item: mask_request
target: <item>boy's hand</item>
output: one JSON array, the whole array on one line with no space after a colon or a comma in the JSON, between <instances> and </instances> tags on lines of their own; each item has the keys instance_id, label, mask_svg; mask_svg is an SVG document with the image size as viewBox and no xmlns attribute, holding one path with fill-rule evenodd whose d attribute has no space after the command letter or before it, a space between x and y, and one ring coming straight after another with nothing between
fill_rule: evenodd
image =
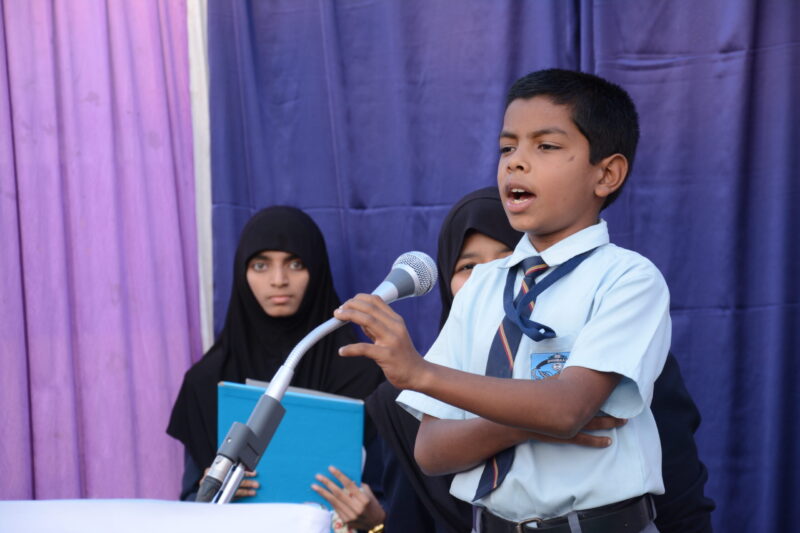
<instances>
[{"instance_id":1,"label":"boy's hand","mask_svg":"<svg viewBox=\"0 0 800 533\"><path fill-rule=\"evenodd\" d=\"M415 389L426 377L425 370L428 365L416 350L410 338L402 317L392 310L385 302L375 295L359 294L346 302L333 313L338 320L350 321L360 326L364 332L374 343L357 343L342 347L338 353L343 356L365 356L371 358L380 366L388 380L399 389Z\"/></svg>"},{"instance_id":2,"label":"boy's hand","mask_svg":"<svg viewBox=\"0 0 800 533\"><path fill-rule=\"evenodd\" d=\"M627 423L627 419L621 419L605 415L593 417L574 437L567 439L561 439L533 432L531 434L533 439L543 442L566 444L574 444L588 447L603 448L611 445L611 439L607 437L593 434L587 432L598 430L603 430L619 428Z\"/></svg>"},{"instance_id":3,"label":"boy's hand","mask_svg":"<svg viewBox=\"0 0 800 533\"><path fill-rule=\"evenodd\" d=\"M567 439L555 437L515 427L499 424L479 417L462 420L439 419L428 415L424 415L418 432L414 452L415 458L422 471L429 475L440 475L460 472L473 468L503 450L531 440L557 444L570 444L594 448L607 448L611 443L611 439L607 436L590 433L591 431L618 428L625 424L628 420L605 416L596 416L574 436Z\"/></svg>"}]
</instances>

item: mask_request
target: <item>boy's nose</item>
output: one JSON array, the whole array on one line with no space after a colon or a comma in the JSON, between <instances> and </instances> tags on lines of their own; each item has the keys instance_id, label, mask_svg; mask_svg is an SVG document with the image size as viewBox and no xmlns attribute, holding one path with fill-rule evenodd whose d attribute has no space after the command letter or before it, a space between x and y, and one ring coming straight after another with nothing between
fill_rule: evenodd
<instances>
[{"instance_id":1,"label":"boy's nose","mask_svg":"<svg viewBox=\"0 0 800 533\"><path fill-rule=\"evenodd\" d=\"M507 163L507 172L526 171L529 167L526 161L517 152L508 158Z\"/></svg>"}]
</instances>

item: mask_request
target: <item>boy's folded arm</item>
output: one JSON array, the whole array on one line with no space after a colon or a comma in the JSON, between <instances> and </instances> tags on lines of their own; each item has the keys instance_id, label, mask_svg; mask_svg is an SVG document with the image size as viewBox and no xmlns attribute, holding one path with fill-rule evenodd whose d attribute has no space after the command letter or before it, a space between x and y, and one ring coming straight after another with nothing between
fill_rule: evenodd
<instances>
[{"instance_id":1,"label":"boy's folded arm","mask_svg":"<svg viewBox=\"0 0 800 533\"><path fill-rule=\"evenodd\" d=\"M414 451L416 460L423 472L428 475L441 475L463 471L474 467L500 451L530 439L529 431L499 424L480 418L462 420L449 420L436 418L428 415L424 415L418 432Z\"/></svg>"},{"instance_id":2,"label":"boy's folded arm","mask_svg":"<svg viewBox=\"0 0 800 533\"><path fill-rule=\"evenodd\" d=\"M581 367L569 367L553 378L534 381L518 379L493 378L464 372L426 362L426 367L414 384L413 389L497 423L536 432L561 439L573 438L594 416L622 378L619 374L600 372Z\"/></svg>"},{"instance_id":3,"label":"boy's folded arm","mask_svg":"<svg viewBox=\"0 0 800 533\"><path fill-rule=\"evenodd\" d=\"M559 438L572 438L593 417L619 382L620 375L608 372L600 372L577 366L567 367L557 377L537 381L488 377L464 372L432 363L421 358L413 346L402 318L377 296L360 294L347 302L334 313L338 319L357 323L374 343L359 343L346 346L339 350L342 356L367 356L376 361L388 379L398 388L417 391L500 424L526 429Z\"/></svg>"},{"instance_id":4,"label":"boy's folded arm","mask_svg":"<svg viewBox=\"0 0 800 533\"><path fill-rule=\"evenodd\" d=\"M596 448L605 448L611 444L611 439L605 436L588 432L618 428L625 424L627 420L606 416L595 416L574 437L567 439L556 438L531 431L500 424L481 418L446 420L427 415L423 415L415 446L415 458L423 471L429 475L441 475L468 470L507 448L531 440L560 444L570 444Z\"/></svg>"}]
</instances>

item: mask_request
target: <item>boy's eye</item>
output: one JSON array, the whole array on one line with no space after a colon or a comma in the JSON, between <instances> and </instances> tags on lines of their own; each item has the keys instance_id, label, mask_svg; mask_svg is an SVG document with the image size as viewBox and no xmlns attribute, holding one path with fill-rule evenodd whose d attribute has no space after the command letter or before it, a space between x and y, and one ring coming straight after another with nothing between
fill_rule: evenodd
<instances>
[{"instance_id":1,"label":"boy's eye","mask_svg":"<svg viewBox=\"0 0 800 533\"><path fill-rule=\"evenodd\" d=\"M515 147L509 146L501 146L500 149L500 154L506 154L510 153L513 149Z\"/></svg>"},{"instance_id":2,"label":"boy's eye","mask_svg":"<svg viewBox=\"0 0 800 533\"><path fill-rule=\"evenodd\" d=\"M539 145L539 149L544 151L557 150L561 148L559 146L547 143L542 143Z\"/></svg>"}]
</instances>

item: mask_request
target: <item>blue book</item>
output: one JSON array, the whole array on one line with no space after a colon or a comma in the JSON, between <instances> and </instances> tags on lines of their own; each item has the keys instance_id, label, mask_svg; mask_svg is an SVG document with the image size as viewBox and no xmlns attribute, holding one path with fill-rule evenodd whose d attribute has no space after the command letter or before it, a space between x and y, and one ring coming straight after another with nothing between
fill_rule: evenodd
<instances>
[{"instance_id":1,"label":"blue book","mask_svg":"<svg viewBox=\"0 0 800 533\"><path fill-rule=\"evenodd\" d=\"M318 483L314 477L318 472L329 476L328 465L334 465L359 485L361 481L363 428L363 401L356 399L290 386L281 402L286 411L283 418L256 469L260 486L256 496L234 500L245 503L296 503L317 502L329 508L328 503L309 487L313 483ZM248 380L248 384L222 382L218 384L218 446L227 434L234 421L246 423L259 398L265 392L267 383Z\"/></svg>"}]
</instances>

